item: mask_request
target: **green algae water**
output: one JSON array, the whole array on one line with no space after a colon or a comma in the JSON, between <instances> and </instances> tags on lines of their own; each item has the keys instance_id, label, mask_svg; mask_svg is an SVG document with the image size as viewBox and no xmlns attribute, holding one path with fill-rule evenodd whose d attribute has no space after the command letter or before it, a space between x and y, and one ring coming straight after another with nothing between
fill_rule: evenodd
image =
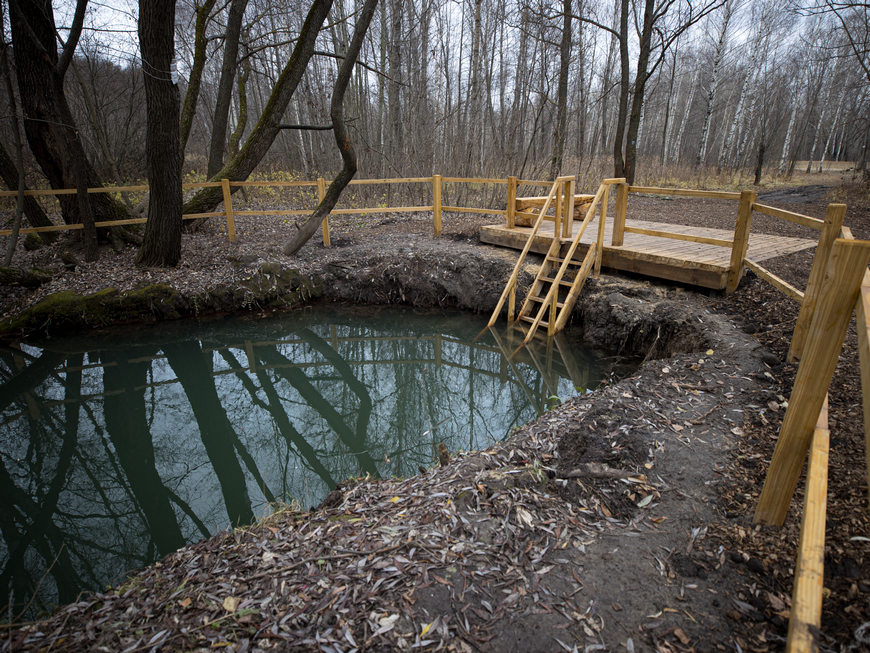
<instances>
[{"instance_id":1,"label":"green algae water","mask_svg":"<svg viewBox=\"0 0 870 653\"><path fill-rule=\"evenodd\" d=\"M362 475L381 477L413 475L436 462L436 445L443 441L451 451L485 448L561 400L596 387L611 376L628 370L627 363L581 347L568 334L520 349L520 332L484 331L485 318L464 313L389 307L315 306L266 318L228 318L108 331L82 339L0 344L0 535L0 590L16 616L32 601L24 617L75 599L82 590L99 590L180 547L266 515L276 503L315 506L344 479Z\"/></svg>"}]
</instances>

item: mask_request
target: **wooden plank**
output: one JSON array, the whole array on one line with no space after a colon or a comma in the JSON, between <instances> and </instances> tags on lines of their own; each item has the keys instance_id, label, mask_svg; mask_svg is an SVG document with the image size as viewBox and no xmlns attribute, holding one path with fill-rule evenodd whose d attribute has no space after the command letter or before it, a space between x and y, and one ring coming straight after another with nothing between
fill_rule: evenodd
<instances>
[{"instance_id":1,"label":"wooden plank","mask_svg":"<svg viewBox=\"0 0 870 653\"><path fill-rule=\"evenodd\" d=\"M504 184L508 184L508 179L478 178L445 177L441 180L445 182L462 183L481 183ZM553 182L547 182L548 186Z\"/></svg>"},{"instance_id":2,"label":"wooden plank","mask_svg":"<svg viewBox=\"0 0 870 653\"><path fill-rule=\"evenodd\" d=\"M329 247L331 246L331 241L329 229L329 215L327 214L322 221L322 241L324 246ZM324 178L320 177L317 181L317 189L320 203L324 200L326 193L326 184Z\"/></svg>"},{"instance_id":3,"label":"wooden plank","mask_svg":"<svg viewBox=\"0 0 870 653\"><path fill-rule=\"evenodd\" d=\"M626 220L629 185L625 183L617 184L615 211L611 242L614 247L622 246L624 242L624 232Z\"/></svg>"},{"instance_id":4,"label":"wooden plank","mask_svg":"<svg viewBox=\"0 0 870 653\"><path fill-rule=\"evenodd\" d=\"M431 205L426 206L391 207L367 209L354 209L350 208L344 209L334 209L329 215L343 215L348 214L352 215L359 214L385 213L402 212L427 212L432 211L434 207Z\"/></svg>"},{"instance_id":5,"label":"wooden plank","mask_svg":"<svg viewBox=\"0 0 870 653\"><path fill-rule=\"evenodd\" d=\"M407 178L385 179L355 179L350 181L348 185L364 185L387 184L410 183L431 183L431 177L419 177L417 178Z\"/></svg>"},{"instance_id":6,"label":"wooden plank","mask_svg":"<svg viewBox=\"0 0 870 653\"><path fill-rule=\"evenodd\" d=\"M570 181L565 183L564 192L564 214L563 237L572 237L575 215L575 210L582 210L584 204L576 202L575 187L576 183L573 177Z\"/></svg>"},{"instance_id":7,"label":"wooden plank","mask_svg":"<svg viewBox=\"0 0 870 653\"><path fill-rule=\"evenodd\" d=\"M782 292L800 303L804 302L805 297L804 293L777 276L773 274L753 261L748 258L744 260L744 265L758 276L766 281Z\"/></svg>"},{"instance_id":8,"label":"wooden plank","mask_svg":"<svg viewBox=\"0 0 870 653\"><path fill-rule=\"evenodd\" d=\"M783 525L811 441L814 427L830 383L870 257L870 241L861 241L838 239L834 244L816 310L808 332L807 343L794 383L792 392L755 515L755 523Z\"/></svg>"},{"instance_id":9,"label":"wooden plank","mask_svg":"<svg viewBox=\"0 0 870 653\"><path fill-rule=\"evenodd\" d=\"M751 210L767 215L787 220L794 223L817 230L821 230L825 223L824 221L804 215L754 202Z\"/></svg>"},{"instance_id":10,"label":"wooden plank","mask_svg":"<svg viewBox=\"0 0 870 653\"><path fill-rule=\"evenodd\" d=\"M553 182L549 181L525 180L518 180L518 186L535 186L550 187Z\"/></svg>"},{"instance_id":11,"label":"wooden plank","mask_svg":"<svg viewBox=\"0 0 870 653\"><path fill-rule=\"evenodd\" d=\"M229 241L231 242L235 241L235 226L233 213L231 192L228 179L222 179L221 184L223 191L223 198Z\"/></svg>"},{"instance_id":12,"label":"wooden plank","mask_svg":"<svg viewBox=\"0 0 870 653\"><path fill-rule=\"evenodd\" d=\"M318 185L316 181L230 181L230 186L233 187L309 187Z\"/></svg>"},{"instance_id":13,"label":"wooden plank","mask_svg":"<svg viewBox=\"0 0 870 653\"><path fill-rule=\"evenodd\" d=\"M732 292L736 289L742 275L743 262L747 254L752 215L752 205L758 197L754 191L743 191L740 196L737 220L734 233L726 293Z\"/></svg>"},{"instance_id":14,"label":"wooden plank","mask_svg":"<svg viewBox=\"0 0 870 653\"><path fill-rule=\"evenodd\" d=\"M442 206L442 211L486 214L493 215L506 215L506 210L476 208L466 207Z\"/></svg>"},{"instance_id":15,"label":"wooden plank","mask_svg":"<svg viewBox=\"0 0 870 653\"><path fill-rule=\"evenodd\" d=\"M506 221L507 229L514 229L516 225L515 221L516 205L517 183L517 179L514 175L508 178Z\"/></svg>"},{"instance_id":16,"label":"wooden plank","mask_svg":"<svg viewBox=\"0 0 870 653\"><path fill-rule=\"evenodd\" d=\"M538 218L518 259L514 269L498 302L489 321L487 326L491 327L495 322L507 297L516 284L519 272L522 267L525 258L532 245L535 236L540 226L543 221L543 217L546 212L556 193L558 186L558 180L552 187L547 201L543 207Z\"/></svg>"},{"instance_id":17,"label":"wooden plank","mask_svg":"<svg viewBox=\"0 0 870 653\"><path fill-rule=\"evenodd\" d=\"M442 179L440 175L433 175L432 180L433 206L433 217L434 233L436 237L441 235L442 227Z\"/></svg>"},{"instance_id":18,"label":"wooden plank","mask_svg":"<svg viewBox=\"0 0 870 653\"><path fill-rule=\"evenodd\" d=\"M728 248L732 247L733 242L729 240L719 239L681 233L631 227L625 226L624 233L633 233L676 240L680 240Z\"/></svg>"},{"instance_id":19,"label":"wooden plank","mask_svg":"<svg viewBox=\"0 0 870 653\"><path fill-rule=\"evenodd\" d=\"M661 188L655 187L630 186L627 192L643 194L654 194L691 197L720 199L737 200L741 199L741 193L735 192L694 190L688 189Z\"/></svg>"},{"instance_id":20,"label":"wooden plank","mask_svg":"<svg viewBox=\"0 0 870 653\"><path fill-rule=\"evenodd\" d=\"M786 653L802 653L820 650L817 636L821 618L824 580L824 555L829 453L828 402L826 396L814 430L807 471L807 477L799 544L795 568L791 610L786 648Z\"/></svg>"},{"instance_id":21,"label":"wooden plank","mask_svg":"<svg viewBox=\"0 0 870 653\"><path fill-rule=\"evenodd\" d=\"M841 232L846 210L846 206L842 204L830 204L827 208L824 223L814 257L805 292L806 300L802 305L793 333L787 360L791 362L799 360L804 349L808 330L811 323L823 282L833 244Z\"/></svg>"},{"instance_id":22,"label":"wooden plank","mask_svg":"<svg viewBox=\"0 0 870 653\"><path fill-rule=\"evenodd\" d=\"M867 475L866 479L870 479L870 271L865 273L855 309L856 313L859 358L862 386L864 425L865 435L865 451ZM870 510L870 480L868 480L868 510Z\"/></svg>"},{"instance_id":23,"label":"wooden plank","mask_svg":"<svg viewBox=\"0 0 870 653\"><path fill-rule=\"evenodd\" d=\"M601 262L603 255L603 246L605 234L607 207L609 199L609 192L610 186L607 185L601 200L598 230L596 241L596 251L593 274L597 279L600 275Z\"/></svg>"}]
</instances>

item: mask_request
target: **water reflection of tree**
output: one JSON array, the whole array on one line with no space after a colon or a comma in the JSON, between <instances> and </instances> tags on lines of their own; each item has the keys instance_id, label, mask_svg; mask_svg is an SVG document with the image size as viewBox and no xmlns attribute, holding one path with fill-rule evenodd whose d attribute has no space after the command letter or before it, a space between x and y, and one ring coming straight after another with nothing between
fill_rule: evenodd
<instances>
[{"instance_id":1,"label":"water reflection of tree","mask_svg":"<svg viewBox=\"0 0 870 653\"><path fill-rule=\"evenodd\" d=\"M20 602L36 588L46 568L51 582L42 584L43 601L71 601L81 589L103 585L123 570L138 567L226 523L212 511L225 512L231 524L248 523L254 514L251 497L258 491L265 500L306 498L309 481L317 485L312 504L341 479L360 473L415 474L418 464L432 464L435 443L445 440L451 448L482 448L535 415L527 400L545 395L540 371L526 359L506 362L493 339L470 345L441 332L437 323L428 325L424 336L396 327L387 335L366 324L348 323L330 326L295 326L270 343L268 335L228 346L177 337L172 344L109 350L87 356L0 347L0 405L10 436L1 444L0 493L12 499L0 502L0 590ZM303 476L293 481L293 470L301 466Z\"/></svg>"}]
</instances>

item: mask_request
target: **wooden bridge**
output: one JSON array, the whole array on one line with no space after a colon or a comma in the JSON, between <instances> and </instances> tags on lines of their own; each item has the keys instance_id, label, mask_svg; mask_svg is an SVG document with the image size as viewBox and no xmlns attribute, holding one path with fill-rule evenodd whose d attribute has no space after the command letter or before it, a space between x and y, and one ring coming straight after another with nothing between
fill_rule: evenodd
<instances>
[{"instance_id":1,"label":"wooden bridge","mask_svg":"<svg viewBox=\"0 0 870 653\"><path fill-rule=\"evenodd\" d=\"M574 255L580 261L600 237L600 266L719 290L733 290L742 273L734 267L749 261L748 267L773 258L816 247L817 240L749 233L750 211L770 214L819 229L821 221L758 204L754 192L721 192L639 187L617 184L615 213L612 219L604 221L604 230L584 232ZM735 213L735 231L636 220L626 220L628 194L639 193L724 199L741 202ZM524 209L530 205L529 198L517 198L515 206L515 222L511 226L510 215L505 223L481 227L480 237L482 242L522 250L532 231L532 226L521 226L522 218L531 215ZM530 252L547 254L555 236L555 215L546 217L530 245ZM578 230L575 214L568 210L564 213L560 252L564 256ZM589 195L577 195L574 200L588 208ZM729 286L729 275L737 280Z\"/></svg>"}]
</instances>

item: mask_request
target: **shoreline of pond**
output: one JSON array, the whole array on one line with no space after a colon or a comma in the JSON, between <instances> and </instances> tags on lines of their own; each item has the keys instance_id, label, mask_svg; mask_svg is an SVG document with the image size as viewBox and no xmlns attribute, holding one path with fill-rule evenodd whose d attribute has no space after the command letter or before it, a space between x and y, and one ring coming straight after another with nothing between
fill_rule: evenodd
<instances>
[{"instance_id":1,"label":"shoreline of pond","mask_svg":"<svg viewBox=\"0 0 870 653\"><path fill-rule=\"evenodd\" d=\"M729 324L690 305L682 292L605 276L591 285L585 306L586 333L607 332L627 348L651 336L658 350L635 375L593 393L569 400L488 449L455 455L449 464L403 479L358 478L342 484L319 511L281 511L252 526L187 546L109 590L83 597L46 620L14 632L1 650L139 649L196 650L220 646L237 650L398 650L443 648L458 651L509 651L520 645L560 651L563 640L614 649L653 650L656 641L732 641L733 621L721 607L742 568L721 558L715 525L721 518L718 479L740 441L739 424L726 412L754 401L765 386L763 354ZM672 551L668 561L656 552Z\"/></svg>"}]
</instances>

